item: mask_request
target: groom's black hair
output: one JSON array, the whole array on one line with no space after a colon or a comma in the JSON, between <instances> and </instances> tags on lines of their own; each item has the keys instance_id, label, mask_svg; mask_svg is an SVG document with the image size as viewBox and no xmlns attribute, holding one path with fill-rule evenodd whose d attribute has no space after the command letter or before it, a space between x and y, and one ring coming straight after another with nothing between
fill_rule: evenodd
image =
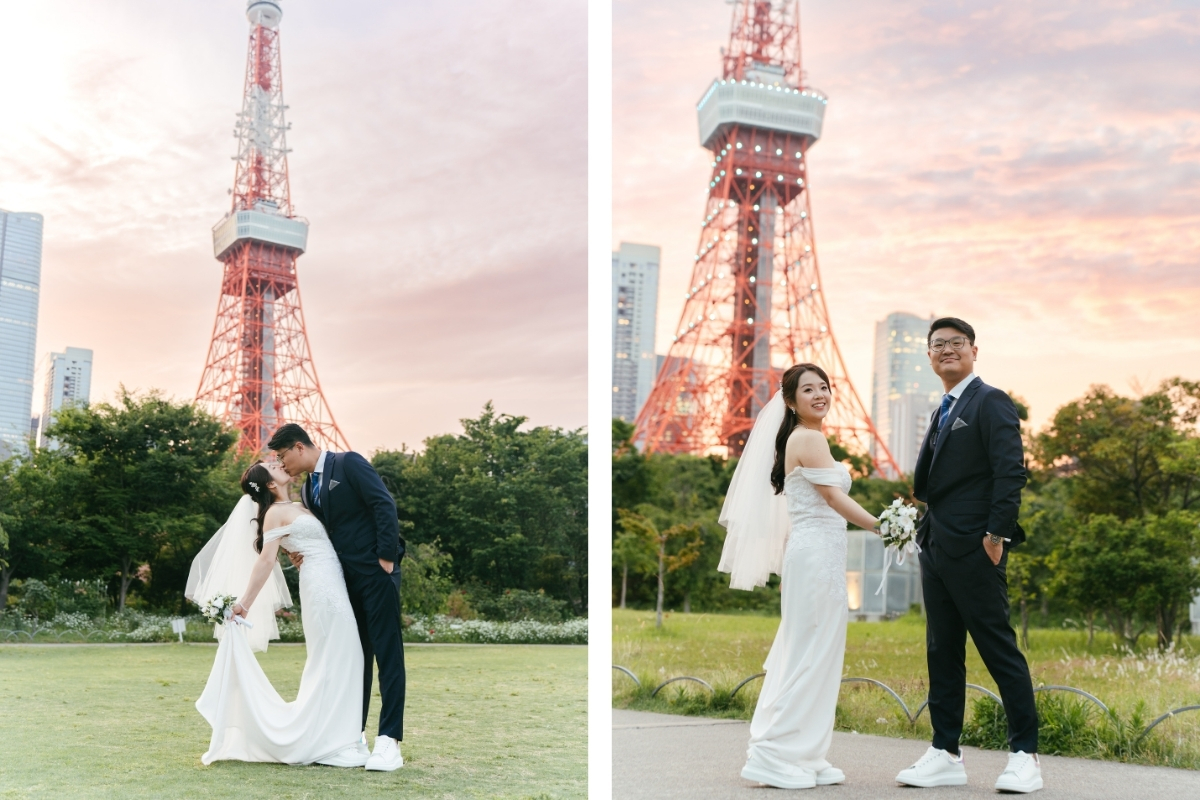
<instances>
[{"instance_id":1,"label":"groom's black hair","mask_svg":"<svg viewBox=\"0 0 1200 800\"><path fill-rule=\"evenodd\" d=\"M289 423L280 427L272 436L267 445L268 449L278 452L289 449L299 442L311 447L315 446L304 429L296 423Z\"/></svg>"},{"instance_id":2,"label":"groom's black hair","mask_svg":"<svg viewBox=\"0 0 1200 800\"><path fill-rule=\"evenodd\" d=\"M950 328L956 330L967 337L972 347L975 343L975 332L972 326L963 320L958 318L950 317L944 317L935 320L931 323L927 337L927 346L931 343L933 332L941 328Z\"/></svg>"}]
</instances>

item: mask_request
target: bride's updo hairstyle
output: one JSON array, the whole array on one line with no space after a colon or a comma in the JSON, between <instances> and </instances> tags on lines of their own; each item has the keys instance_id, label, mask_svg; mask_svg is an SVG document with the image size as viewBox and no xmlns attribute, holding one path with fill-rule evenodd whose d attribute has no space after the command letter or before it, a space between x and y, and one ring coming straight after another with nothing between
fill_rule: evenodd
<instances>
[{"instance_id":1,"label":"bride's updo hairstyle","mask_svg":"<svg viewBox=\"0 0 1200 800\"><path fill-rule=\"evenodd\" d=\"M801 363L791 367L784 372L781 381L781 391L785 405L784 417L776 437L775 456L771 477L771 481L775 494L783 493L785 476L785 454L788 438L800 421L798 415L793 411L796 401L796 393L800 379L807 372L816 372L828 386L830 383L827 374L821 367L811 363Z\"/></svg>"},{"instance_id":2,"label":"bride's updo hairstyle","mask_svg":"<svg viewBox=\"0 0 1200 800\"><path fill-rule=\"evenodd\" d=\"M264 535L263 528L265 517L268 510L275 501L274 496L268 488L268 484L275 480L261 461L250 466L242 475L240 485L244 493L254 500L258 507L256 518L258 525L258 531L254 546L256 551L261 553Z\"/></svg>"}]
</instances>

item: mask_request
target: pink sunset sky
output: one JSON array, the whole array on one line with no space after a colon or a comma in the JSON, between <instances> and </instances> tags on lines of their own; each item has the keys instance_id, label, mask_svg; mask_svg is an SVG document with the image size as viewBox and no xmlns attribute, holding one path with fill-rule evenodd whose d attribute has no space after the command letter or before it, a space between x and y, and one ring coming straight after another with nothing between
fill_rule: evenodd
<instances>
[{"instance_id":1,"label":"pink sunset sky","mask_svg":"<svg viewBox=\"0 0 1200 800\"><path fill-rule=\"evenodd\" d=\"M458 418L477 416L489 399L500 412L528 416L531 424L577 428L586 423L586 3L582 0L469 0L451 3L284 0L281 34L292 196L297 212L310 220L309 250L299 261L300 286L315 363L332 411L355 450L420 446L426 436L459 431ZM92 400L111 400L120 385L190 400L196 392L216 312L221 266L212 256L211 228L229 209L235 113L240 110L248 31L244 0L63 0L0 4L0 106L0 209L42 213L45 221L37 356L72 345L95 350Z\"/></svg>"},{"instance_id":2,"label":"pink sunset sky","mask_svg":"<svg viewBox=\"0 0 1200 800\"><path fill-rule=\"evenodd\" d=\"M1200 2L939 2L814 0L802 3L804 62L809 84L829 94L822 139L811 150L808 165L816 240L833 326L857 389L868 407L875 323L892 311L961 316L977 329L981 377L1030 401L1033 424L1040 428L1058 408L1100 382L1126 394L1174 375L1200 377ZM658 333L659 353L669 344L691 272L710 171L710 157L697 143L695 104L719 70L719 49L728 42L731 6L719 0L617 0L614 4L614 77L613 248L623 240L662 246Z\"/></svg>"}]
</instances>

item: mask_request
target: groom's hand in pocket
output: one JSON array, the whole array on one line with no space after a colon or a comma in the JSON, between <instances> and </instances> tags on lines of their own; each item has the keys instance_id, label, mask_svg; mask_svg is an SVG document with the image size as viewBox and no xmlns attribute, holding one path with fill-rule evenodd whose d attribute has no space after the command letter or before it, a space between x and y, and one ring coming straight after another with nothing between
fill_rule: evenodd
<instances>
[{"instance_id":1,"label":"groom's hand in pocket","mask_svg":"<svg viewBox=\"0 0 1200 800\"><path fill-rule=\"evenodd\" d=\"M983 545L986 552L993 565L998 565L1003 556L1003 542L996 544L992 544L989 537L986 533L983 538Z\"/></svg>"},{"instance_id":2,"label":"groom's hand in pocket","mask_svg":"<svg viewBox=\"0 0 1200 800\"><path fill-rule=\"evenodd\" d=\"M386 561L382 559L378 559L381 567L386 573L391 574L394 568L394 563L390 561Z\"/></svg>"}]
</instances>

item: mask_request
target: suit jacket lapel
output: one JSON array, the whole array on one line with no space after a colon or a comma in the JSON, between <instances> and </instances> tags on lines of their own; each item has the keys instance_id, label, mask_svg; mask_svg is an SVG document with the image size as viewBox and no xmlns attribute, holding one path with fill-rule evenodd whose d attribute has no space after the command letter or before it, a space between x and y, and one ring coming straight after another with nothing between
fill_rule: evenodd
<instances>
[{"instance_id":1,"label":"suit jacket lapel","mask_svg":"<svg viewBox=\"0 0 1200 800\"><path fill-rule=\"evenodd\" d=\"M982 384L982 379L977 377L968 386L950 411L943 429L939 429L938 436L931 462L931 469L949 436L954 422L958 419Z\"/></svg>"}]
</instances>

